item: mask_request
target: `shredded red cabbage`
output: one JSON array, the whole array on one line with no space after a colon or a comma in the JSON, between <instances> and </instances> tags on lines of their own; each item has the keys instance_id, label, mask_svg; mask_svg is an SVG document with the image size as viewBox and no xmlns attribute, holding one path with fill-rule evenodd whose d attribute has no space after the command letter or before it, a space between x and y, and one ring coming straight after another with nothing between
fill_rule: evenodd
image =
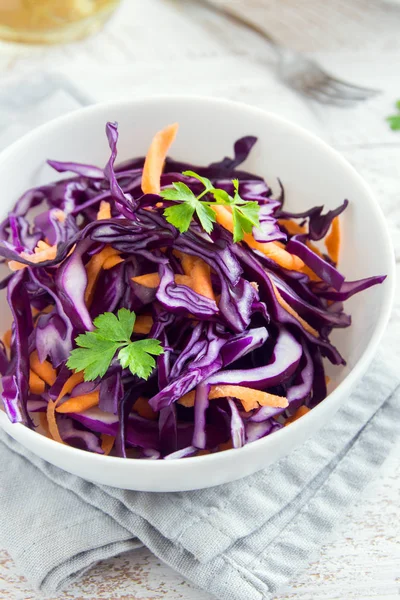
<instances>
[{"instance_id":1,"label":"shredded red cabbage","mask_svg":"<svg viewBox=\"0 0 400 600\"><path fill-rule=\"evenodd\" d=\"M309 271L289 271L244 242L233 243L232 234L216 223L211 234L206 234L195 217L183 235L164 219L160 196L141 192L144 157L136 158L116 167L118 132L116 123L108 123L106 129L111 155L105 168L69 162L48 161L58 173L71 172L74 176L26 192L0 226L0 256L6 261L17 261L20 268L1 282L12 312L11 343L0 343L0 366L3 406L10 420L36 428L38 414L46 412L50 402L57 400L72 373L65 365L78 335L94 329L93 320L100 314L125 308L152 320L148 334L134 333L134 339L157 338L165 349L148 381L142 380L113 360L105 376L92 382L78 381L62 401L98 391L98 405L80 412L56 415L59 434L66 444L99 454L104 453L104 436L115 437L114 455L146 459L176 459L243 446L279 430L301 405L312 409L327 396L323 357L335 364L345 364L343 358L329 340L331 330L349 326L352 318L343 311L344 300L386 279L382 276L347 282L328 255L317 255L308 244L325 238L334 219L344 211L349 201L324 214L321 205L300 213L287 212L284 205L283 185L277 198L263 178L239 169L256 142L256 137L246 136L235 143L234 156L206 166L196 166L167 158L161 180L161 188L183 181L196 195L203 191L199 180L181 174L188 169L210 179L214 187L233 194L232 179L238 179L241 199L258 203L260 227L252 229L255 241L263 243L276 242L305 263ZM210 267L214 300L175 280L177 276L183 276L182 255L199 258ZM286 408L257 405L247 411L230 386L226 396L209 399L211 389L226 385L247 387L288 399ZM89 262L108 246L118 252L121 259L108 269L99 267L94 284L94 301L88 303ZM42 390L31 382L30 360L33 352L56 374L53 382L44 381ZM39 244L55 248L54 254L35 264L30 260ZM153 288L134 281L135 277L158 273L160 283ZM290 234L283 221L297 219L308 233ZM96 220L102 201L110 204L111 218ZM183 402L193 391L193 402Z\"/></svg>"}]
</instances>

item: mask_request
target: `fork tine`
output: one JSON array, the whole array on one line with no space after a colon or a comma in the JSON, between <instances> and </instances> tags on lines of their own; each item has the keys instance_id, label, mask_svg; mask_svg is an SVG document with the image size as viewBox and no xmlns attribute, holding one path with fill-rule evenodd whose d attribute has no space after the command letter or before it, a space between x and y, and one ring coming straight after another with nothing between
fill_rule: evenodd
<instances>
[{"instance_id":1,"label":"fork tine","mask_svg":"<svg viewBox=\"0 0 400 600\"><path fill-rule=\"evenodd\" d=\"M366 100L372 97L372 96L353 88L343 86L339 86L335 81L332 81L329 77L321 85L320 89L325 89L326 92L336 98L346 99L352 101L359 101Z\"/></svg>"},{"instance_id":2,"label":"fork tine","mask_svg":"<svg viewBox=\"0 0 400 600\"><path fill-rule=\"evenodd\" d=\"M336 84L336 85L348 90L353 90L362 93L371 97L380 94L381 90L359 86L337 78L329 75L330 80Z\"/></svg>"},{"instance_id":3,"label":"fork tine","mask_svg":"<svg viewBox=\"0 0 400 600\"><path fill-rule=\"evenodd\" d=\"M350 98L345 98L342 96L334 96L326 92L326 90L318 88L310 88L304 88L300 91L305 95L322 104L339 106L343 108L349 108L353 106L360 101L360 99Z\"/></svg>"}]
</instances>

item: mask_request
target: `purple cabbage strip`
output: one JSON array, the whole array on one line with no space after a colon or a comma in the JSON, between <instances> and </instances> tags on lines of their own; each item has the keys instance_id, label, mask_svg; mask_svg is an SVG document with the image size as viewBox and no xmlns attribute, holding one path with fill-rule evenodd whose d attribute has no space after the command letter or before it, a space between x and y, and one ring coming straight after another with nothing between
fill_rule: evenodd
<instances>
[{"instance_id":1,"label":"purple cabbage strip","mask_svg":"<svg viewBox=\"0 0 400 600\"><path fill-rule=\"evenodd\" d=\"M206 414L209 404L208 395L209 397L210 386L201 382L196 389L195 395L194 418L194 428L192 445L200 449L206 448Z\"/></svg>"},{"instance_id":2,"label":"purple cabbage strip","mask_svg":"<svg viewBox=\"0 0 400 600\"><path fill-rule=\"evenodd\" d=\"M214 385L220 385L224 384L233 385L240 385L263 390L269 387L272 387L284 381L295 371L300 361L302 354L302 347L286 328L280 327L278 336L271 359L267 365L260 367L249 369L226 370L218 372L208 378L207 383Z\"/></svg>"},{"instance_id":3,"label":"purple cabbage strip","mask_svg":"<svg viewBox=\"0 0 400 600\"><path fill-rule=\"evenodd\" d=\"M339 291L343 284L345 279L343 275L334 267L315 253L311 249L307 247L305 243L307 236L303 235L298 235L291 238L286 247L287 251L297 256L324 281Z\"/></svg>"}]
</instances>

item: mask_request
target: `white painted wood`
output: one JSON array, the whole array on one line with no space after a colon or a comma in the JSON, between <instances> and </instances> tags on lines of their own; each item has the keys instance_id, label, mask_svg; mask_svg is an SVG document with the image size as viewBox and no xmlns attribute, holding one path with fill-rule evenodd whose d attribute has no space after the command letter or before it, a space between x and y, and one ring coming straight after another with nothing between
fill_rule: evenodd
<instances>
[{"instance_id":1,"label":"white painted wood","mask_svg":"<svg viewBox=\"0 0 400 600\"><path fill-rule=\"evenodd\" d=\"M273 55L268 47L253 35L232 26L227 27L223 20L183 0L125 0L120 11L101 34L80 43L63 47L31 48L0 44L0 65L5 79L14 80L35 70L59 70L78 79L85 91L95 99L106 100L123 95L183 91L236 98L279 112L319 133L342 152L366 178L382 203L394 240L400 280L400 135L390 131L384 121L400 94L398 66L400 62L400 9L395 2L370 2L363 0L329 2L284 0L234 0L236 10L245 10L277 35L282 42L315 55L324 64L341 76L384 89L381 97L349 111L314 105L296 97L277 82L272 70ZM400 442L390 456L376 481L372 482L352 510L345 516L332 541L326 541L318 558L275 600L394 600L400 597ZM187 582L159 561L145 548L97 565L79 582L53 600L150 600L164 598L171 600L210 600L210 596ZM5 551L0 551L0 597L9 600L43 600L17 572L12 560ZM400 320L400 305L397 301L393 319Z\"/></svg>"}]
</instances>

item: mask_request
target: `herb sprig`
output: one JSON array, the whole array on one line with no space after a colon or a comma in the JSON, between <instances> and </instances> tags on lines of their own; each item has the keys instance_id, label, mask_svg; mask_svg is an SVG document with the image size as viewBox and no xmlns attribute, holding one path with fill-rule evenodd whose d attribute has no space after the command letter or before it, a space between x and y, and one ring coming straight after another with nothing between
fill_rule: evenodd
<instances>
[{"instance_id":1,"label":"herb sprig","mask_svg":"<svg viewBox=\"0 0 400 600\"><path fill-rule=\"evenodd\" d=\"M203 177L192 171L184 171L182 175L197 179L205 188L197 197L193 192L184 182L174 182L170 188L166 188L161 191L161 196L166 200L178 203L163 210L167 221L183 233L189 229L193 216L196 215L203 229L208 233L212 232L216 220L216 215L212 207L218 205L229 207L232 211L233 223L233 238L235 243L243 240L245 233L251 233L253 227L259 227L259 206L257 202L243 200L239 193L239 182L236 178L232 180L234 191L233 197L224 190L214 187L209 178Z\"/></svg>"},{"instance_id":2,"label":"herb sprig","mask_svg":"<svg viewBox=\"0 0 400 600\"><path fill-rule=\"evenodd\" d=\"M386 119L389 124L389 125L393 131L400 131L400 101L399 99L396 103L396 107L398 111L398 113L387 117Z\"/></svg>"},{"instance_id":3,"label":"herb sprig","mask_svg":"<svg viewBox=\"0 0 400 600\"><path fill-rule=\"evenodd\" d=\"M123 368L129 368L132 374L144 379L148 379L156 364L153 356L159 356L165 352L159 341L155 339L147 339L135 341L131 341L136 314L122 307L118 312L117 316L109 312L103 313L94 320L95 330L77 336L75 341L79 348L73 349L66 365L72 370L84 371L84 381L91 381L104 376L118 351L117 358Z\"/></svg>"}]
</instances>

